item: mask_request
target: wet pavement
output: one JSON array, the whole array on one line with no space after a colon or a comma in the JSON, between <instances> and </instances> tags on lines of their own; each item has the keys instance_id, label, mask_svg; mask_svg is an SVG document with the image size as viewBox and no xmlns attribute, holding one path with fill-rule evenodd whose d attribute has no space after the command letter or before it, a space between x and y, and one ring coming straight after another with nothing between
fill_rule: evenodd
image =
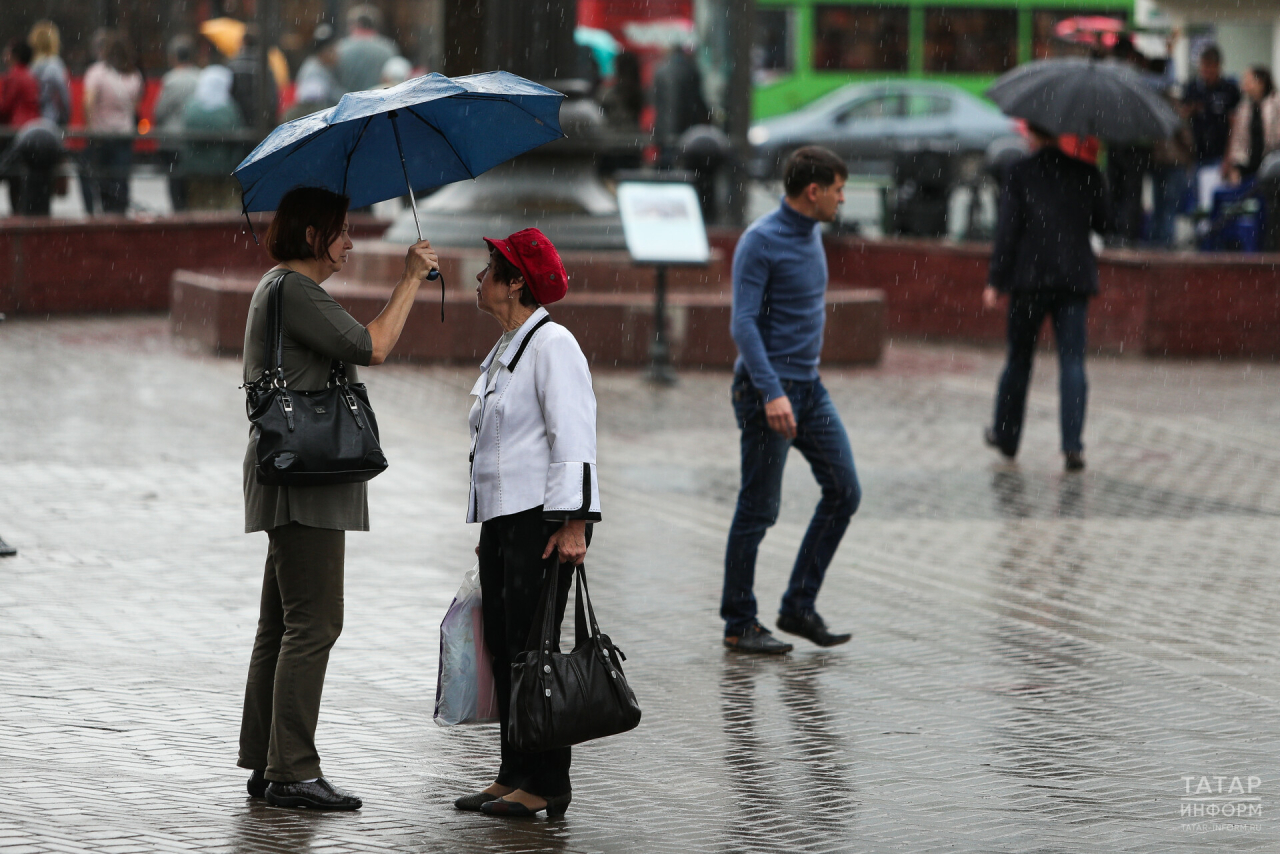
<instances>
[{"instance_id":1,"label":"wet pavement","mask_svg":"<svg viewBox=\"0 0 1280 854\"><path fill-rule=\"evenodd\" d=\"M492 778L498 737L493 727L441 729L431 722L439 621L472 557L477 528L464 525L469 368L390 366L366 372L392 468L371 485L372 532L348 537L346 629L332 656L318 738L327 775L366 798L359 814L298 814L247 800L235 758L241 692L256 614L265 536L241 534L239 467L246 430L236 362L176 350L159 317L0 323L0 534L22 550L0 566L0 852L324 852L1171 851L1280 849L1280 585L1275 584L1280 520L1280 368L1270 364L1092 361L1087 473L1064 476L1056 449L1054 359L1042 355L1020 463L1003 464L978 443L998 367L998 353L955 347L893 344L879 369L827 373L826 381L850 431L865 495L818 603L832 625L855 632L850 645L824 652L802 641L786 660L744 659L722 649L717 612L721 558L736 489L736 438L724 374L686 374L678 388L654 392L632 373L597 372L604 516L588 559L600 622L629 655L628 672L645 712L638 731L575 750L573 805L564 822L507 821L454 812L450 801ZM792 455L780 522L763 544L757 589L766 613L773 611L817 493L799 456Z\"/></svg>"}]
</instances>

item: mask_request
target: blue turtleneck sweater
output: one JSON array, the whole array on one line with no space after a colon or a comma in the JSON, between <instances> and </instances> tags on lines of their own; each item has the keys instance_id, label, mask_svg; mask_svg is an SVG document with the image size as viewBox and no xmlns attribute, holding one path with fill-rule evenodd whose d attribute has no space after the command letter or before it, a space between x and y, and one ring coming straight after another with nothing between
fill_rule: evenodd
<instances>
[{"instance_id":1,"label":"blue turtleneck sweater","mask_svg":"<svg viewBox=\"0 0 1280 854\"><path fill-rule=\"evenodd\" d=\"M818 222L796 211L783 200L778 209L754 222L739 239L733 258L733 309L731 332L740 353L735 368L745 367L754 385L763 392L766 402L785 395L781 380L817 380L825 317L825 298L828 270Z\"/></svg>"}]
</instances>

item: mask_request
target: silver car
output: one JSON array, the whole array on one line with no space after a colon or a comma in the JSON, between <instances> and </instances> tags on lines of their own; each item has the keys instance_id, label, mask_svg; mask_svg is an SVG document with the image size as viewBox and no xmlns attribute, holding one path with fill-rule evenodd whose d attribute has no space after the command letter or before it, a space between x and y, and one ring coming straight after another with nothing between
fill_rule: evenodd
<instances>
[{"instance_id":1,"label":"silver car","mask_svg":"<svg viewBox=\"0 0 1280 854\"><path fill-rule=\"evenodd\" d=\"M989 144L997 139L1017 135L1014 123L994 106L952 85L925 81L903 80L849 84L794 112L763 121L752 127L747 137L752 146L751 176L764 180L780 177L781 165L793 150L805 145L821 145L841 155L855 174L890 175L895 152L924 146L941 147L958 153L967 168L979 163Z\"/></svg>"}]
</instances>

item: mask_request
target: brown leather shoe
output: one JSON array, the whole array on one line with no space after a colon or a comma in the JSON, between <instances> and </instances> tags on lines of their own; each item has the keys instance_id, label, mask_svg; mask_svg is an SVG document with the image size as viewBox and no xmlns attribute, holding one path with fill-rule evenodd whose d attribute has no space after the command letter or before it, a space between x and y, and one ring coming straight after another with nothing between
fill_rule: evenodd
<instances>
[{"instance_id":1,"label":"brown leather shoe","mask_svg":"<svg viewBox=\"0 0 1280 854\"><path fill-rule=\"evenodd\" d=\"M728 648L736 651L745 653L779 655L788 653L793 649L793 645L781 641L773 637L771 633L757 622L750 627L739 636L725 636L724 645Z\"/></svg>"}]
</instances>

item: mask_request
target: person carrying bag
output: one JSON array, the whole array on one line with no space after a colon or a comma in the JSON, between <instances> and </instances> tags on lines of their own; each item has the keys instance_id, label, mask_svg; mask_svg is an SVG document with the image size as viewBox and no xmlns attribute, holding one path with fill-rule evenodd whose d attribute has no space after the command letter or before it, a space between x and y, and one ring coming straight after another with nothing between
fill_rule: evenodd
<instances>
[{"instance_id":1,"label":"person carrying bag","mask_svg":"<svg viewBox=\"0 0 1280 854\"><path fill-rule=\"evenodd\" d=\"M355 367L382 364L396 344L419 287L439 262L428 241L417 242L407 251L404 272L383 312L365 327L348 314L321 285L343 268L352 247L347 218L348 198L320 188L293 189L283 197L265 238L266 248L278 265L264 275L250 301L245 335L243 375L252 427L242 467L246 532L266 531L269 539L256 634L247 677L237 765L252 770L247 793L275 806L333 810L359 810L361 799L332 785L323 775L314 740L328 656L343 626L345 532L369 530L367 481L387 466L377 439L377 427Z\"/></svg>"},{"instance_id":2,"label":"person carrying bag","mask_svg":"<svg viewBox=\"0 0 1280 854\"><path fill-rule=\"evenodd\" d=\"M500 816L531 816L545 810L550 819L564 814L571 800L569 745L535 750L513 743L513 685L513 664L520 660L530 636L547 641L546 652L557 651L554 627L547 637L538 616L557 628L564 614L570 579L587 554L592 524L602 519L596 465L596 402L586 359L570 331L552 321L545 307L567 293L567 277L555 246L538 230L530 227L502 240L485 238L490 250L488 266L478 275L477 307L500 322L505 332L482 363L468 422L472 440L468 522L482 524L478 548L485 642L491 654L499 708L501 764L494 782L483 791L457 798L455 807Z\"/></svg>"}]
</instances>

